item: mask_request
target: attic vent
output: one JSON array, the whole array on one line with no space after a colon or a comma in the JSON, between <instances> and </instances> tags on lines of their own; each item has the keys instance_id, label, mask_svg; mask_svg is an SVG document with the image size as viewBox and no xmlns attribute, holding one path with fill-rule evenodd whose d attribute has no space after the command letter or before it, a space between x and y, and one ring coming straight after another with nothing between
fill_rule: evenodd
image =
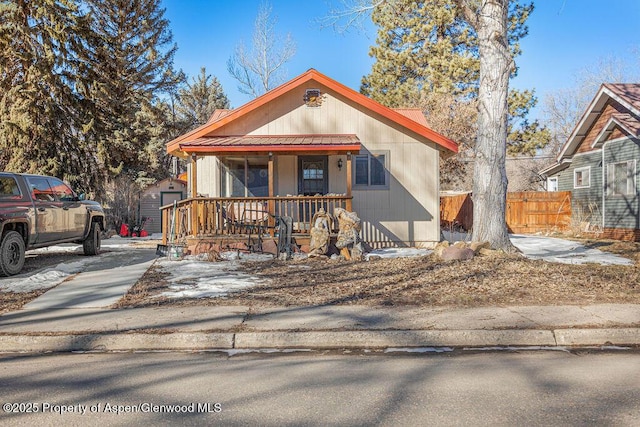
<instances>
[{"instance_id":1,"label":"attic vent","mask_svg":"<svg viewBox=\"0 0 640 427\"><path fill-rule=\"evenodd\" d=\"M321 91L318 89L307 89L303 98L305 104L309 107L320 107L322 103L323 97Z\"/></svg>"}]
</instances>

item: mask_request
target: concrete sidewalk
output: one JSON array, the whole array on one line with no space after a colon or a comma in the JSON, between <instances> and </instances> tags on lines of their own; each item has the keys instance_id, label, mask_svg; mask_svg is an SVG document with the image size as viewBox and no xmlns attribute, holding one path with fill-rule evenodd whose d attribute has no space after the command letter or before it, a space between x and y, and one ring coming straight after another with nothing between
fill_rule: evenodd
<instances>
[{"instance_id":1,"label":"concrete sidewalk","mask_svg":"<svg viewBox=\"0 0 640 427\"><path fill-rule=\"evenodd\" d=\"M546 306L463 308L459 309L439 308L345 306L251 308L243 306L174 306L130 309L108 309L144 274L155 258L155 251L151 249L137 249L130 251L115 251L36 299L21 310L0 315L0 352L111 351L179 350L184 351L218 350L231 352L249 350L282 349L377 349L404 347L505 347L512 346L557 347L569 346L640 345L640 304L604 304L584 306Z\"/></svg>"},{"instance_id":2,"label":"concrete sidewalk","mask_svg":"<svg viewBox=\"0 0 640 427\"><path fill-rule=\"evenodd\" d=\"M496 307L457 309L433 308L376 308L360 306L296 307L276 307L258 310L242 306L202 306L124 309L69 309L21 310L0 316L0 352L98 351L191 350L214 350L239 351L253 349L367 349L409 347L448 347L541 346L546 347L567 346L640 345L640 305L599 304L588 306L552 306Z\"/></svg>"}]
</instances>

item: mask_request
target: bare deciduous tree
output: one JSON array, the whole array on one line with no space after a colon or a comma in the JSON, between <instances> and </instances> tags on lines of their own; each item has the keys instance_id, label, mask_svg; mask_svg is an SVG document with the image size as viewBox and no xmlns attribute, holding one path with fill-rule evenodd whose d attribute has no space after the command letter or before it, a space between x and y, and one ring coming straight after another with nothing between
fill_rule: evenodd
<instances>
[{"instance_id":1,"label":"bare deciduous tree","mask_svg":"<svg viewBox=\"0 0 640 427\"><path fill-rule=\"evenodd\" d=\"M552 141L545 150L548 154L557 155L565 142L569 137L580 118L602 83L620 83L640 80L640 74L634 66L617 57L610 56L598 60L592 65L585 67L577 76L575 83L572 87L559 90L545 97L543 107L543 122L552 131Z\"/></svg>"},{"instance_id":2,"label":"bare deciduous tree","mask_svg":"<svg viewBox=\"0 0 640 427\"><path fill-rule=\"evenodd\" d=\"M294 55L296 51L295 44L289 33L285 38L279 37L274 30L278 19L271 16L272 7L267 4L261 4L255 23L251 47L247 48L242 41L237 47L234 54L227 62L227 68L229 72L239 83L238 90L242 93L257 97L277 86L285 80L284 66Z\"/></svg>"},{"instance_id":3,"label":"bare deciduous tree","mask_svg":"<svg viewBox=\"0 0 640 427\"><path fill-rule=\"evenodd\" d=\"M473 241L488 241L493 248L512 252L514 248L509 238L506 222L506 196L508 183L505 164L506 160L509 77L515 64L511 56L507 37L509 0L457 0L458 7L460 7L467 21L475 30L478 36L480 65L480 80L478 98L478 133L475 148L475 157L473 191L474 210L473 233Z\"/></svg>"}]
</instances>

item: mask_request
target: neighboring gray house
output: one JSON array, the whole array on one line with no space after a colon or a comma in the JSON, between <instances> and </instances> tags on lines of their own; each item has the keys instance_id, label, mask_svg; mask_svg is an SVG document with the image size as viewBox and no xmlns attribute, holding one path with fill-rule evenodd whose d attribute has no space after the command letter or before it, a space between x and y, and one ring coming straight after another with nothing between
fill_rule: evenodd
<instances>
[{"instance_id":1,"label":"neighboring gray house","mask_svg":"<svg viewBox=\"0 0 640 427\"><path fill-rule=\"evenodd\" d=\"M628 240L640 240L640 203L639 199L640 177L640 83L635 84L603 84L561 150L556 163L546 168L539 173L547 179L547 187L549 191L572 191L572 214L574 222L587 222L602 228L604 237Z\"/></svg>"}]
</instances>

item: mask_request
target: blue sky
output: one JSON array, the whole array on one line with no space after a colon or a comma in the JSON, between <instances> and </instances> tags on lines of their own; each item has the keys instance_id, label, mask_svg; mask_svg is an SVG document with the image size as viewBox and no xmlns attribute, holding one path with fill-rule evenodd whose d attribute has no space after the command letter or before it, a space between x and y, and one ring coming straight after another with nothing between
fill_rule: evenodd
<instances>
[{"instance_id":1,"label":"blue sky","mask_svg":"<svg viewBox=\"0 0 640 427\"><path fill-rule=\"evenodd\" d=\"M511 83L514 88L534 89L541 101L547 93L573 86L576 76L586 67L593 67L604 57L617 57L637 69L640 65L640 41L637 34L637 24L640 20L640 0L539 0L535 2L536 9L528 22L530 34L521 41L523 53L517 60L519 74ZM260 0L163 0L162 4L178 47L174 66L183 70L190 76L196 76L202 66L219 79L233 107L239 107L251 98L239 92L236 83L227 72L226 63L241 39L249 45ZM296 55L287 65L287 78L293 78L310 68L314 68L332 78L358 91L361 78L369 73L373 61L368 55L369 47L375 43L375 27L367 21L363 29L339 33L330 28L322 28L318 21L327 15L330 8L340 8L340 0L271 0L272 14L278 18L277 31L283 35L289 32L297 45Z\"/></svg>"}]
</instances>

